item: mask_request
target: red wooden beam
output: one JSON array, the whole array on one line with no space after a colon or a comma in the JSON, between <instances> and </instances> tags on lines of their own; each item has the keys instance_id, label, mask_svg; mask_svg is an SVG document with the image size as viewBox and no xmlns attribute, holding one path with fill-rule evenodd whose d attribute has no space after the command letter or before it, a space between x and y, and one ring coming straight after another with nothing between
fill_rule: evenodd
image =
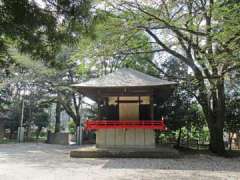
<instances>
[{"instance_id":1,"label":"red wooden beam","mask_svg":"<svg viewBox=\"0 0 240 180\"><path fill-rule=\"evenodd\" d=\"M85 128L88 130L108 129L154 129L164 131L168 130L167 129L163 120L157 120L159 121L153 120L88 120L86 121L85 122Z\"/></svg>"}]
</instances>

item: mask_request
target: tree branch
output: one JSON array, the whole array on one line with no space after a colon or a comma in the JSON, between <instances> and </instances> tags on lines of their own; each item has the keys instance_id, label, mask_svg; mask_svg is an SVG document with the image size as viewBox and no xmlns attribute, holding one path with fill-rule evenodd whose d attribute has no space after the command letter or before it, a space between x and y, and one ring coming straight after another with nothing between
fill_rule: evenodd
<instances>
[{"instance_id":1,"label":"tree branch","mask_svg":"<svg viewBox=\"0 0 240 180\"><path fill-rule=\"evenodd\" d=\"M176 51L175 51L170 48L159 39L156 34L155 34L150 30L147 28L145 28L145 30L159 45L166 50L166 52L170 53L171 54L177 58L181 60L187 64L194 72L196 76L199 80L204 78L201 72L191 59L187 58Z\"/></svg>"}]
</instances>

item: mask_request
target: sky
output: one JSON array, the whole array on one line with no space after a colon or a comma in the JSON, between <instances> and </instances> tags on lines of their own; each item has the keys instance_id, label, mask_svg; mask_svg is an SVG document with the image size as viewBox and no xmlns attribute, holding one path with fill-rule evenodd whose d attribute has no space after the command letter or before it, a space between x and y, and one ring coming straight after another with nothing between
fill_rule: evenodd
<instances>
[{"instance_id":1,"label":"sky","mask_svg":"<svg viewBox=\"0 0 240 180\"><path fill-rule=\"evenodd\" d=\"M45 8L46 6L46 2L45 4L44 0L31 0L31 1L36 3L40 8Z\"/></svg>"}]
</instances>

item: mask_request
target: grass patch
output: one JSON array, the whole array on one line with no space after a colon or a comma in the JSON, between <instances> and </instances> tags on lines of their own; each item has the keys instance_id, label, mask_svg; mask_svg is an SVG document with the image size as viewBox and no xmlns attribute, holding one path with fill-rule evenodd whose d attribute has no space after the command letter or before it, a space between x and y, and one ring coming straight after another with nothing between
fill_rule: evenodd
<instances>
[{"instance_id":1,"label":"grass patch","mask_svg":"<svg viewBox=\"0 0 240 180\"><path fill-rule=\"evenodd\" d=\"M0 144L5 144L16 143L18 141L14 139L9 140L11 139L5 139L7 138L3 139L0 139Z\"/></svg>"}]
</instances>

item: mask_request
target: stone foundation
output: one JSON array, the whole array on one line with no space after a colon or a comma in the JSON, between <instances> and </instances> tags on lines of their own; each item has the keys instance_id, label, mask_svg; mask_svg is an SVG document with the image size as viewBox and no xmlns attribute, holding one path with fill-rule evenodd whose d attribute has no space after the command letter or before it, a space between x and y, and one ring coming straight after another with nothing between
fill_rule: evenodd
<instances>
[{"instance_id":1,"label":"stone foundation","mask_svg":"<svg viewBox=\"0 0 240 180\"><path fill-rule=\"evenodd\" d=\"M48 134L47 143L52 144L68 145L70 141L70 137L69 133L53 133L49 132Z\"/></svg>"},{"instance_id":2,"label":"stone foundation","mask_svg":"<svg viewBox=\"0 0 240 180\"><path fill-rule=\"evenodd\" d=\"M120 149L114 148L97 148L94 146L84 146L78 149L70 151L70 157L79 158L178 158L180 157L180 153L175 149L169 146L165 146L152 148L118 148Z\"/></svg>"},{"instance_id":3,"label":"stone foundation","mask_svg":"<svg viewBox=\"0 0 240 180\"><path fill-rule=\"evenodd\" d=\"M103 148L127 148L131 147L135 148L151 148L155 147L155 134L154 130L144 129L101 129L103 130L98 130L96 133L96 147Z\"/></svg>"}]
</instances>

